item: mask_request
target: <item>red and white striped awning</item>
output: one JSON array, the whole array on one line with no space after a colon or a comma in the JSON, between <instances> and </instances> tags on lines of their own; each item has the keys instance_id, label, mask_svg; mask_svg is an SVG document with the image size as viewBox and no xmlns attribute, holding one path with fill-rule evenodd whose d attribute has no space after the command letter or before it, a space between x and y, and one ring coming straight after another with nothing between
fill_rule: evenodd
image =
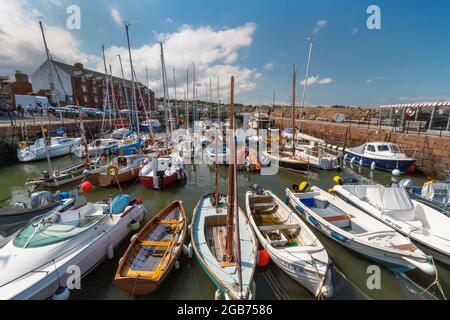
<instances>
[{"instance_id":1,"label":"red and white striped awning","mask_svg":"<svg viewBox=\"0 0 450 320\"><path fill-rule=\"evenodd\" d=\"M450 101L446 101L442 102L427 102L423 103L405 104L385 105L381 105L380 108L382 109L401 108L408 108L427 107L433 107L450 106Z\"/></svg>"}]
</instances>

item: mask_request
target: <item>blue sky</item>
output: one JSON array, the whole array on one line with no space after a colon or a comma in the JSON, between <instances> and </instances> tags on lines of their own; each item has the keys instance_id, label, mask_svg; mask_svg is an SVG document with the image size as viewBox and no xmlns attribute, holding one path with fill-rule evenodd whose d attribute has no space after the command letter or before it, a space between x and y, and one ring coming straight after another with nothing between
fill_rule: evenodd
<instances>
[{"instance_id":1,"label":"blue sky","mask_svg":"<svg viewBox=\"0 0 450 320\"><path fill-rule=\"evenodd\" d=\"M118 65L114 60L117 52L125 53L125 36L121 20L132 22L131 34L138 77L143 78L145 67L149 66L152 87L159 87L157 39L168 38L166 51L168 71L176 66L178 86L183 86L185 69L192 66L188 61L199 63L200 82L205 83L211 77L221 76L222 91L226 90L225 78L235 71L240 89L237 100L249 103L269 103L275 88L277 102L290 101L291 64L298 63L298 77L304 79L307 55L307 37L313 35L315 39L310 75L313 83L308 89L307 104L375 106L387 103L445 100L450 98L449 76L450 72L450 2L445 0L426 1L302 0L247 0L243 1L165 0L92 1L82 0L20 0L14 5L5 0L0 0L0 10L6 8L27 22L30 28L35 28L36 16L41 15L52 39L49 39L50 48L56 57L71 64L79 57L89 67L100 68L100 47L103 42L107 48L107 55L115 69ZM20 59L12 52L0 56L0 73L11 73L16 67L30 71L44 60L41 39L29 39L22 37L21 42L33 41L36 50L32 56ZM65 9L70 3L81 7L81 30L65 30L67 16ZM381 30L367 30L367 6L375 4L381 8ZM185 51L187 38L195 42L195 36L203 39L199 46ZM0 29L10 34L15 28L0 20ZM220 42L226 43L204 46L210 36L211 43ZM222 36L222 30L230 30L229 36ZM206 89L201 88L198 95L203 96ZM69 51L71 40L76 48ZM299 80L298 90L300 97L302 87ZM58 44L59 33L63 39ZM17 55L27 55L22 50ZM114 8L116 21L111 13ZM29 31L36 37L35 30Z\"/></svg>"}]
</instances>

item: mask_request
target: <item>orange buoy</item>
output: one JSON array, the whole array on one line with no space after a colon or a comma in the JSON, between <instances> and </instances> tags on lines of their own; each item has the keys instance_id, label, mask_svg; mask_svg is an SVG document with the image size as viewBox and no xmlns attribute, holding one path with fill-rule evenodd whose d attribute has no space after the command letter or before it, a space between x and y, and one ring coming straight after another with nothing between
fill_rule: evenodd
<instances>
[{"instance_id":1,"label":"orange buoy","mask_svg":"<svg viewBox=\"0 0 450 320\"><path fill-rule=\"evenodd\" d=\"M270 259L269 255L266 250L259 250L258 255L258 259L257 263L258 267L265 267L269 263Z\"/></svg>"},{"instance_id":2,"label":"orange buoy","mask_svg":"<svg viewBox=\"0 0 450 320\"><path fill-rule=\"evenodd\" d=\"M80 186L80 188L83 192L88 193L93 189L93 185L90 181L87 181L83 182Z\"/></svg>"}]
</instances>

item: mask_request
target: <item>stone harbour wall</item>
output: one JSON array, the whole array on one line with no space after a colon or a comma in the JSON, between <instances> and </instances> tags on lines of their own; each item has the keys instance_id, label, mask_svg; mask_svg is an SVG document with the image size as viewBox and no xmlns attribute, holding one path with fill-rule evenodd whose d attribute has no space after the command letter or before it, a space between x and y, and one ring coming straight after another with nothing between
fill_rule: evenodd
<instances>
[{"instance_id":1,"label":"stone harbour wall","mask_svg":"<svg viewBox=\"0 0 450 320\"><path fill-rule=\"evenodd\" d=\"M350 126L341 124L313 121L302 121L302 129L305 134L311 135L324 140L328 143L342 147L354 147L370 141L383 141L395 143L402 147L407 155L415 157L417 160L416 164L418 169L428 176L434 178L444 178L445 171L450 169L450 136L432 136L421 133L420 135L416 132L404 133L394 132L391 130L386 130L374 128ZM281 128L285 126L291 126L289 121L276 120L276 124Z\"/></svg>"}]
</instances>

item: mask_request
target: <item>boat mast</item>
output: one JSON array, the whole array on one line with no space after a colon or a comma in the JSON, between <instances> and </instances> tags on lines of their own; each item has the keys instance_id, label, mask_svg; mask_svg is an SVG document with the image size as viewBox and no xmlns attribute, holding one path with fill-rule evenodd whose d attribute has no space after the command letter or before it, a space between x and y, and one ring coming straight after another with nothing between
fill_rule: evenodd
<instances>
[{"instance_id":1,"label":"boat mast","mask_svg":"<svg viewBox=\"0 0 450 320\"><path fill-rule=\"evenodd\" d=\"M147 91L148 109L150 115L148 119L148 116L147 119L149 121L149 125L150 135L152 132L152 126L151 122L152 118L151 101L150 94L150 89L148 72L148 68L146 68L146 75ZM146 115L147 116L147 112Z\"/></svg>"},{"instance_id":2,"label":"boat mast","mask_svg":"<svg viewBox=\"0 0 450 320\"><path fill-rule=\"evenodd\" d=\"M230 129L229 131L231 143L230 144L230 162L228 168L228 197L227 201L228 207L227 214L226 237L226 257L228 262L232 262L234 259L233 249L234 235L234 216L235 212L234 203L234 181L235 165L234 161L235 155L234 124L234 112L233 108L234 102L234 77L231 77L230 84Z\"/></svg>"},{"instance_id":3,"label":"boat mast","mask_svg":"<svg viewBox=\"0 0 450 320\"><path fill-rule=\"evenodd\" d=\"M125 25L127 40L129 54L130 66L131 70L132 100L133 107L135 108L135 112L137 132L138 136L140 136L140 129L138 111L137 101L135 89L135 83L134 74L133 70L134 70L132 59L131 49L129 33L129 23L125 22ZM131 112L129 113L132 113L132 109Z\"/></svg>"},{"instance_id":4,"label":"boat mast","mask_svg":"<svg viewBox=\"0 0 450 320\"><path fill-rule=\"evenodd\" d=\"M89 151L87 141L84 125L83 119L82 115L81 110L78 99L77 98L76 103L78 108L79 114L80 125L80 129L82 137L82 144L84 148L85 152L85 164L87 167L90 163L89 155Z\"/></svg>"},{"instance_id":5,"label":"boat mast","mask_svg":"<svg viewBox=\"0 0 450 320\"><path fill-rule=\"evenodd\" d=\"M106 62L104 46L102 43L102 53L104 65L105 85L105 87L104 92L106 97L104 97L104 112L102 124L102 132L104 128L104 123L106 115L106 109L109 108L109 112L110 128L110 130L112 126L111 113L109 97L109 79Z\"/></svg>"},{"instance_id":6,"label":"boat mast","mask_svg":"<svg viewBox=\"0 0 450 320\"><path fill-rule=\"evenodd\" d=\"M117 119L116 112L116 104L114 86L114 80L113 78L112 67L110 63L109 65L110 79L111 89L111 93L112 99L111 97L112 105L112 109L114 113L114 127L116 128ZM111 117L111 111L110 113L110 119ZM121 123L123 129L123 122L122 124ZM120 114L120 110L118 113Z\"/></svg>"},{"instance_id":7,"label":"boat mast","mask_svg":"<svg viewBox=\"0 0 450 320\"><path fill-rule=\"evenodd\" d=\"M175 112L176 122L178 125L178 112L177 95L177 90L176 79L176 75L175 68L173 68L173 78L174 86L175 102Z\"/></svg>"},{"instance_id":8,"label":"boat mast","mask_svg":"<svg viewBox=\"0 0 450 320\"><path fill-rule=\"evenodd\" d=\"M49 171L50 178L53 178L53 171L50 156L48 148L48 143L46 134L42 124L42 121L40 124L44 142L46 154L48 169L48 173Z\"/></svg>"},{"instance_id":9,"label":"boat mast","mask_svg":"<svg viewBox=\"0 0 450 320\"><path fill-rule=\"evenodd\" d=\"M132 111L130 109L129 103L128 92L126 85L125 77L124 72L123 65L120 53L118 56L119 58L121 70L122 77L123 83L123 88L125 96L127 109L128 111ZM132 117L130 112L128 112L129 119L130 123L130 127L132 124Z\"/></svg>"},{"instance_id":10,"label":"boat mast","mask_svg":"<svg viewBox=\"0 0 450 320\"><path fill-rule=\"evenodd\" d=\"M188 135L189 135L189 69L187 69L186 72L186 117L185 115L186 121L186 127Z\"/></svg>"},{"instance_id":11,"label":"boat mast","mask_svg":"<svg viewBox=\"0 0 450 320\"><path fill-rule=\"evenodd\" d=\"M292 157L294 157L295 151L296 132L295 119L296 115L295 114L296 91L296 75L297 71L295 63L293 66L292 91L292 137L293 141L292 142Z\"/></svg>"},{"instance_id":12,"label":"boat mast","mask_svg":"<svg viewBox=\"0 0 450 320\"><path fill-rule=\"evenodd\" d=\"M172 113L170 103L169 97L168 86L167 76L165 62L163 44L161 41L160 45L161 51L161 61L162 71L163 83L164 97L166 105L166 110L168 106L169 118L169 122L171 135L172 135L174 130L173 125Z\"/></svg>"},{"instance_id":13,"label":"boat mast","mask_svg":"<svg viewBox=\"0 0 450 320\"><path fill-rule=\"evenodd\" d=\"M39 23L43 39L45 49L47 58L47 61L49 73L49 81L50 89L52 97L56 96L56 102L59 108L59 98L57 94L55 89L53 73L51 69L52 60L51 57L48 47L42 22L43 21L39 21Z\"/></svg>"},{"instance_id":14,"label":"boat mast","mask_svg":"<svg viewBox=\"0 0 450 320\"><path fill-rule=\"evenodd\" d=\"M308 84L309 71L310 67L311 58L314 41L312 38L308 37L309 45L309 51L307 64L305 80L305 84L303 89L302 102L301 108L300 111L300 127L301 125L302 117L304 106L305 106L306 92Z\"/></svg>"}]
</instances>

